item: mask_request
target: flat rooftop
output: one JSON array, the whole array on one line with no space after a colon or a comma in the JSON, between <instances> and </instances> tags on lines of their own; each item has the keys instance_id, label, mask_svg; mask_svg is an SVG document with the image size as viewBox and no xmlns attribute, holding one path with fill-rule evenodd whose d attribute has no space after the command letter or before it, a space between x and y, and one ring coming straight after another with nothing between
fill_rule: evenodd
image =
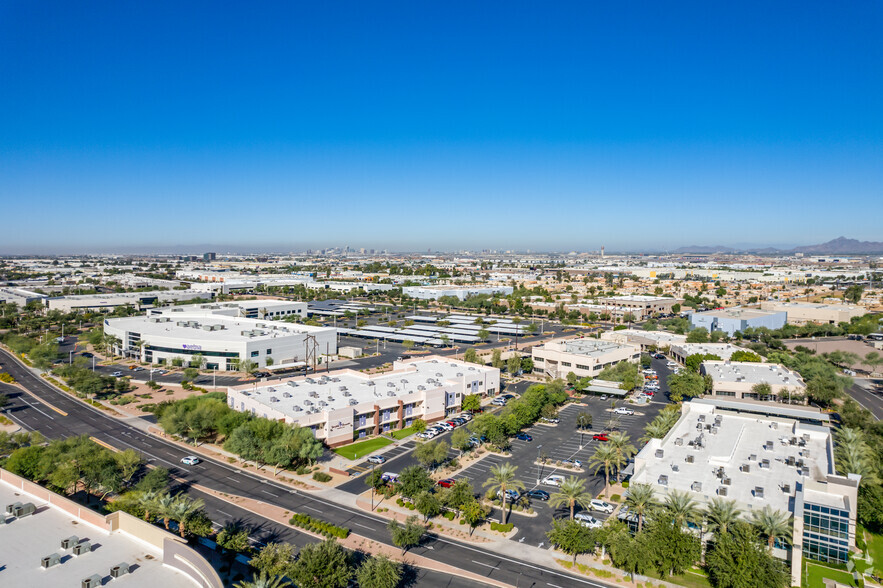
<instances>
[{"instance_id":1,"label":"flat rooftop","mask_svg":"<svg viewBox=\"0 0 883 588\"><path fill-rule=\"evenodd\" d=\"M436 389L453 380L458 381L467 374L474 376L472 381L492 372L493 368L449 361L442 358L434 358L408 363L396 370L382 374L368 375L349 370L334 371L327 374L294 377L259 385L255 384L232 387L233 390L241 391L292 418L300 418L312 412L330 411L369 402L375 402L387 398L398 398L407 402L407 397L413 395L416 402L418 392Z\"/></svg>"},{"instance_id":2,"label":"flat rooftop","mask_svg":"<svg viewBox=\"0 0 883 588\"><path fill-rule=\"evenodd\" d=\"M80 586L81 580L96 574L108 579L110 568L124 562L131 566L132 572L117 581L128 588L154 588L159 585L164 588L195 587L195 583L187 576L170 567L162 565L162 553L149 544L121 532L108 532L85 522L4 482L0 482L0 505L4 506L18 502L32 502L38 509L35 514L0 525L0 585L9 587L52 588L63 586ZM80 556L73 556L71 551L59 548L61 540L75 535L81 540L90 540L94 550ZM56 553L62 556L62 563L47 569L41 568L41 558Z\"/></svg>"},{"instance_id":3,"label":"flat rooftop","mask_svg":"<svg viewBox=\"0 0 883 588\"><path fill-rule=\"evenodd\" d=\"M619 295L617 296L613 296L603 297L603 299L627 302L648 302L646 303L665 301L677 302L677 299L669 297L663 297L643 295Z\"/></svg>"},{"instance_id":4,"label":"flat rooftop","mask_svg":"<svg viewBox=\"0 0 883 588\"><path fill-rule=\"evenodd\" d=\"M830 435L826 428L802 424L787 418L767 418L716 410L710 405L686 403L681 419L664 439L652 441L642 449L638 457L644 465L631 482L650 483L659 489L684 491L702 502L718 496L734 499L745 508L761 508L768 505L775 509L788 512L793 511L792 501L798 483L803 483L806 479L823 480L828 473L833 473L833 465L828 458Z\"/></svg>"},{"instance_id":5,"label":"flat rooftop","mask_svg":"<svg viewBox=\"0 0 883 588\"><path fill-rule=\"evenodd\" d=\"M799 374L784 367L779 364L770 364L747 362L705 361L702 366L706 374L710 375L715 382L742 382L750 384L766 383L773 385L792 386L796 385L803 386L804 382Z\"/></svg>"},{"instance_id":6,"label":"flat rooftop","mask_svg":"<svg viewBox=\"0 0 883 588\"><path fill-rule=\"evenodd\" d=\"M537 349L538 351L544 350L561 352L598 359L612 352L627 349L638 349L629 345L625 345L609 341L594 339L572 339L570 340L552 341Z\"/></svg>"},{"instance_id":7,"label":"flat rooftop","mask_svg":"<svg viewBox=\"0 0 883 588\"><path fill-rule=\"evenodd\" d=\"M710 316L719 318L736 319L748 319L766 317L775 314L781 311L765 311L757 309L749 309L738 307L733 307L735 308L711 310L703 312L695 313L700 316Z\"/></svg>"},{"instance_id":8,"label":"flat rooftop","mask_svg":"<svg viewBox=\"0 0 883 588\"><path fill-rule=\"evenodd\" d=\"M687 355L700 354L707 355L709 354L718 356L723 360L727 360L737 351L750 351L752 350L726 343L683 343L676 346L683 351Z\"/></svg>"},{"instance_id":9,"label":"flat rooftop","mask_svg":"<svg viewBox=\"0 0 883 588\"><path fill-rule=\"evenodd\" d=\"M111 327L139 333L143 336L163 336L215 341L243 341L266 340L300 334L333 331L333 328L274 321L263 319L253 319L215 315L185 314L178 316L131 317L107 320Z\"/></svg>"}]
</instances>

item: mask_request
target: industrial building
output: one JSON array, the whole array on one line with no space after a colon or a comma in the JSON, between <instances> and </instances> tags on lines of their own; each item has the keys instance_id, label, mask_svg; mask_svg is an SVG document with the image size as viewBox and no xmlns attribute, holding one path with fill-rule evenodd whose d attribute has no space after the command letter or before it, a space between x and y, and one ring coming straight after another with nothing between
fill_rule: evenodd
<instances>
[{"instance_id":1,"label":"industrial building","mask_svg":"<svg viewBox=\"0 0 883 588\"><path fill-rule=\"evenodd\" d=\"M802 325L809 323L824 324L837 324L841 322L849 322L854 318L864 316L867 311L864 307L846 304L823 304L800 302L783 302L770 300L761 303L761 310L772 312L785 312L787 316L787 324Z\"/></svg>"},{"instance_id":2,"label":"industrial building","mask_svg":"<svg viewBox=\"0 0 883 588\"><path fill-rule=\"evenodd\" d=\"M714 498L734 500L746 521L752 511L768 507L793 516L792 547L777 541L772 552L775 556L790 562L792 584L800 586L802 557L844 565L855 542L858 486L862 477L852 474L842 476L835 473L832 436L829 428L818 423L827 421L828 417L816 409L707 399L696 399L683 403L681 418L663 439L651 439L636 456L631 484L642 483L653 487L660 502L672 491L684 492L702 505Z\"/></svg>"},{"instance_id":3,"label":"industrial building","mask_svg":"<svg viewBox=\"0 0 883 588\"><path fill-rule=\"evenodd\" d=\"M35 301L39 301L43 303L47 297L46 295L22 288L12 287L4 287L0 289L0 302L10 304L16 304L19 308L23 308L29 303Z\"/></svg>"},{"instance_id":4,"label":"industrial building","mask_svg":"<svg viewBox=\"0 0 883 588\"><path fill-rule=\"evenodd\" d=\"M180 357L187 364L197 355L204 360L206 369L222 371L237 371L244 361L254 362L258 368L313 365L321 355L334 355L337 351L337 337L335 328L319 327L272 320L306 312L306 303L262 300L258 301L173 307L152 309L148 316L104 319L104 333L118 338L117 353L149 363L164 363ZM263 318L249 318L253 315Z\"/></svg>"},{"instance_id":5,"label":"industrial building","mask_svg":"<svg viewBox=\"0 0 883 588\"><path fill-rule=\"evenodd\" d=\"M3 547L0 557L0 584L10 587L53 588L64 586L87 588L97 588L103 585L120 585L132 588L223 588L223 583L214 568L180 537L122 511L101 515L69 499L5 470L0 470L0 504L4 509L0 526L0 543Z\"/></svg>"},{"instance_id":6,"label":"industrial building","mask_svg":"<svg viewBox=\"0 0 883 588\"><path fill-rule=\"evenodd\" d=\"M532 348L532 358L534 365L534 372L555 378L563 378L572 371L576 376L594 378L606 367L625 361L636 363L640 360L640 346L593 339L579 338L580 339L558 339Z\"/></svg>"},{"instance_id":7,"label":"industrial building","mask_svg":"<svg viewBox=\"0 0 883 588\"><path fill-rule=\"evenodd\" d=\"M775 312L737 307L725 309L714 310L703 312L695 312L690 314L691 326L695 328L706 328L709 332L720 331L732 337L737 332L743 332L748 328L759 328L778 329L785 325L787 317L786 312L782 311Z\"/></svg>"},{"instance_id":8,"label":"industrial building","mask_svg":"<svg viewBox=\"0 0 883 588\"><path fill-rule=\"evenodd\" d=\"M598 298L598 305L615 309L617 314L632 313L637 321L642 321L657 315L671 314L673 306L683 301L674 298L642 295L620 295Z\"/></svg>"},{"instance_id":9,"label":"industrial building","mask_svg":"<svg viewBox=\"0 0 883 588\"><path fill-rule=\"evenodd\" d=\"M129 306L141 310L161 304L171 304L177 302L202 299L212 299L212 294L190 290L156 290L124 293L108 293L64 296L45 299L46 307L50 310L58 310L63 312L88 311L109 311L118 307Z\"/></svg>"},{"instance_id":10,"label":"industrial building","mask_svg":"<svg viewBox=\"0 0 883 588\"><path fill-rule=\"evenodd\" d=\"M455 297L461 300L478 295L494 295L498 294L504 296L510 295L515 290L510 286L451 286L440 285L436 286L408 286L402 288L403 294L415 299L430 300L436 300L442 297Z\"/></svg>"},{"instance_id":11,"label":"industrial building","mask_svg":"<svg viewBox=\"0 0 883 588\"><path fill-rule=\"evenodd\" d=\"M623 329L621 330L601 332L600 338L603 340L627 344L638 345L644 351L652 348L659 349L672 348L677 345L683 345L686 341L686 336L672 333L665 331L649 331L630 329Z\"/></svg>"},{"instance_id":12,"label":"industrial building","mask_svg":"<svg viewBox=\"0 0 883 588\"><path fill-rule=\"evenodd\" d=\"M802 403L806 401L806 385L799 374L778 364L746 362L714 361L704 361L700 368L700 373L710 376L712 383L711 395L718 397L728 397L740 399L765 400ZM760 398L754 388L757 384L767 384L771 387L769 396Z\"/></svg>"},{"instance_id":13,"label":"industrial building","mask_svg":"<svg viewBox=\"0 0 883 588\"><path fill-rule=\"evenodd\" d=\"M337 370L325 374L290 378L269 383L241 385L228 388L228 405L233 409L310 428L316 437L332 447L343 445L364 437L407 427L416 419L433 422L460 411L463 396L477 393L483 397L498 394L500 387L500 373L498 369L435 356L417 359L394 362L392 372L369 375L353 370Z\"/></svg>"}]
</instances>

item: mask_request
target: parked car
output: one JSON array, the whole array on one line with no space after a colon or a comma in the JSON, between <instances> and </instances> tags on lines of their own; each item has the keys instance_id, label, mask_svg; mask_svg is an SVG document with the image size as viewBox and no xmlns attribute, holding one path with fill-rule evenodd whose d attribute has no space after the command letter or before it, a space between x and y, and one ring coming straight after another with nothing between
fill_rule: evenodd
<instances>
[{"instance_id":1,"label":"parked car","mask_svg":"<svg viewBox=\"0 0 883 588\"><path fill-rule=\"evenodd\" d=\"M542 417L540 420L543 422L554 424L558 424L560 422L558 418L550 418Z\"/></svg>"},{"instance_id":2,"label":"parked car","mask_svg":"<svg viewBox=\"0 0 883 588\"><path fill-rule=\"evenodd\" d=\"M608 437L606 433L602 433L598 434L594 434L593 436L593 440L602 441L608 441Z\"/></svg>"},{"instance_id":3,"label":"parked car","mask_svg":"<svg viewBox=\"0 0 883 588\"><path fill-rule=\"evenodd\" d=\"M200 463L201 459L195 456L186 456L180 460L182 464L187 465L196 465Z\"/></svg>"},{"instance_id":4,"label":"parked car","mask_svg":"<svg viewBox=\"0 0 883 588\"><path fill-rule=\"evenodd\" d=\"M467 422L472 420L473 416L469 413L468 412L464 412L459 415L459 418L461 418L467 421Z\"/></svg>"},{"instance_id":5,"label":"parked car","mask_svg":"<svg viewBox=\"0 0 883 588\"><path fill-rule=\"evenodd\" d=\"M544 501L548 501L550 498L550 494L545 491L537 489L527 491L526 495L531 499L534 499Z\"/></svg>"},{"instance_id":6,"label":"parked car","mask_svg":"<svg viewBox=\"0 0 883 588\"><path fill-rule=\"evenodd\" d=\"M665 355L661 353L656 353L656 354L652 356L656 359L665 359Z\"/></svg>"},{"instance_id":7,"label":"parked car","mask_svg":"<svg viewBox=\"0 0 883 588\"><path fill-rule=\"evenodd\" d=\"M446 422L442 422L435 425L437 427L442 429L446 431L454 430L454 426Z\"/></svg>"},{"instance_id":8,"label":"parked car","mask_svg":"<svg viewBox=\"0 0 883 588\"><path fill-rule=\"evenodd\" d=\"M612 411L616 414L623 415L635 415L634 411L628 408L624 407L619 407L615 409Z\"/></svg>"},{"instance_id":9,"label":"parked car","mask_svg":"<svg viewBox=\"0 0 883 588\"><path fill-rule=\"evenodd\" d=\"M575 520L584 526L590 528L599 528L603 525L602 521L601 521L590 515L583 512L581 512L574 515L574 520Z\"/></svg>"},{"instance_id":10,"label":"parked car","mask_svg":"<svg viewBox=\"0 0 883 588\"><path fill-rule=\"evenodd\" d=\"M493 400L492 399L491 404L497 406L505 406L506 402L508 401L502 398L497 398Z\"/></svg>"},{"instance_id":11,"label":"parked car","mask_svg":"<svg viewBox=\"0 0 883 588\"><path fill-rule=\"evenodd\" d=\"M666 362L666 366L670 368L673 368L678 366L679 365L675 362L670 360Z\"/></svg>"},{"instance_id":12,"label":"parked car","mask_svg":"<svg viewBox=\"0 0 883 588\"><path fill-rule=\"evenodd\" d=\"M437 485L445 488L449 488L453 486L456 482L456 480L452 478L448 478L446 479L438 480Z\"/></svg>"},{"instance_id":13,"label":"parked car","mask_svg":"<svg viewBox=\"0 0 883 588\"><path fill-rule=\"evenodd\" d=\"M516 490L508 489L506 491L507 501L517 501L520 495ZM497 498L502 500L503 492L498 490L497 493Z\"/></svg>"},{"instance_id":14,"label":"parked car","mask_svg":"<svg viewBox=\"0 0 883 588\"><path fill-rule=\"evenodd\" d=\"M114 371L111 375L114 377L122 377L123 375L124 374L120 371Z\"/></svg>"},{"instance_id":15,"label":"parked car","mask_svg":"<svg viewBox=\"0 0 883 588\"><path fill-rule=\"evenodd\" d=\"M551 475L542 480L543 485L557 486L555 487L560 486L565 480L564 476L555 474L557 475Z\"/></svg>"},{"instance_id":16,"label":"parked car","mask_svg":"<svg viewBox=\"0 0 883 588\"><path fill-rule=\"evenodd\" d=\"M398 477L399 477L397 473L388 472L384 472L381 477L382 481L390 483L394 483L398 481Z\"/></svg>"},{"instance_id":17,"label":"parked car","mask_svg":"<svg viewBox=\"0 0 883 588\"><path fill-rule=\"evenodd\" d=\"M382 464L385 463L386 459L385 457L380 455L375 455L377 456L369 456L367 460L370 463L378 464Z\"/></svg>"},{"instance_id":18,"label":"parked car","mask_svg":"<svg viewBox=\"0 0 883 588\"><path fill-rule=\"evenodd\" d=\"M598 499L594 499L590 501L590 507L592 510L607 513L612 513L614 509L614 505L602 500Z\"/></svg>"},{"instance_id":19,"label":"parked car","mask_svg":"<svg viewBox=\"0 0 883 588\"><path fill-rule=\"evenodd\" d=\"M609 396L605 394L604 394L600 396L600 400L603 401L605 401L609 399Z\"/></svg>"},{"instance_id":20,"label":"parked car","mask_svg":"<svg viewBox=\"0 0 883 588\"><path fill-rule=\"evenodd\" d=\"M562 465L572 467L579 468L583 467L581 461L577 460L569 459L567 459L562 461Z\"/></svg>"},{"instance_id":21,"label":"parked car","mask_svg":"<svg viewBox=\"0 0 883 588\"><path fill-rule=\"evenodd\" d=\"M515 435L515 438L519 440L526 441L531 441L533 440L532 436L526 433L521 432Z\"/></svg>"},{"instance_id":22,"label":"parked car","mask_svg":"<svg viewBox=\"0 0 883 588\"><path fill-rule=\"evenodd\" d=\"M511 399L515 398L515 396L507 393L502 395L501 398L503 398L507 400L511 400Z\"/></svg>"}]
</instances>

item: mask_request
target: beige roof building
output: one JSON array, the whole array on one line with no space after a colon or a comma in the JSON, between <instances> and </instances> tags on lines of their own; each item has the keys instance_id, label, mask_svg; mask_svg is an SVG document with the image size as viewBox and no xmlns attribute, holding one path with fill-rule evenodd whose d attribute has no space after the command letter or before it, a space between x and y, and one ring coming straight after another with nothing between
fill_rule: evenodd
<instances>
[{"instance_id":1,"label":"beige roof building","mask_svg":"<svg viewBox=\"0 0 883 588\"><path fill-rule=\"evenodd\" d=\"M800 325L809 323L828 324L837 324L841 322L849 322L852 318L864 316L867 311L861 306L845 304L828 304L801 302L785 302L770 300L761 303L761 309L766 311L781 312L787 312L787 324Z\"/></svg>"},{"instance_id":2,"label":"beige roof building","mask_svg":"<svg viewBox=\"0 0 883 588\"><path fill-rule=\"evenodd\" d=\"M623 361L636 362L640 360L641 348L636 345L584 338L577 339L559 339L532 348L532 359L534 363L534 372L553 377L564 377L572 371L576 376L594 378L606 367Z\"/></svg>"},{"instance_id":3,"label":"beige roof building","mask_svg":"<svg viewBox=\"0 0 883 588\"><path fill-rule=\"evenodd\" d=\"M727 397L741 399L764 400L787 402L797 401L803 403L805 399L806 386L799 374L778 364L745 362L713 361L704 361L701 366L700 372L712 378L711 394L716 397ZM771 391L770 395L762 398L753 390L757 384L769 384Z\"/></svg>"}]
</instances>

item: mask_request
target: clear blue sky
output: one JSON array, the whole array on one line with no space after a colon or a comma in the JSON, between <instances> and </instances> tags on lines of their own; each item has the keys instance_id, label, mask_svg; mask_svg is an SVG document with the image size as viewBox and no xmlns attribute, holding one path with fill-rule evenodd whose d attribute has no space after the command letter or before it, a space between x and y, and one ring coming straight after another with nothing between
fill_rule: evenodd
<instances>
[{"instance_id":1,"label":"clear blue sky","mask_svg":"<svg viewBox=\"0 0 883 588\"><path fill-rule=\"evenodd\" d=\"M812 244L840 236L883 241L883 3L877 2L587 2L119 2L90 3L10 0L0 4L0 197L3 213L0 252L160 249L213 244L227 250L340 246L400 249L510 248L542 250L667 248L695 244Z\"/></svg>"}]
</instances>

